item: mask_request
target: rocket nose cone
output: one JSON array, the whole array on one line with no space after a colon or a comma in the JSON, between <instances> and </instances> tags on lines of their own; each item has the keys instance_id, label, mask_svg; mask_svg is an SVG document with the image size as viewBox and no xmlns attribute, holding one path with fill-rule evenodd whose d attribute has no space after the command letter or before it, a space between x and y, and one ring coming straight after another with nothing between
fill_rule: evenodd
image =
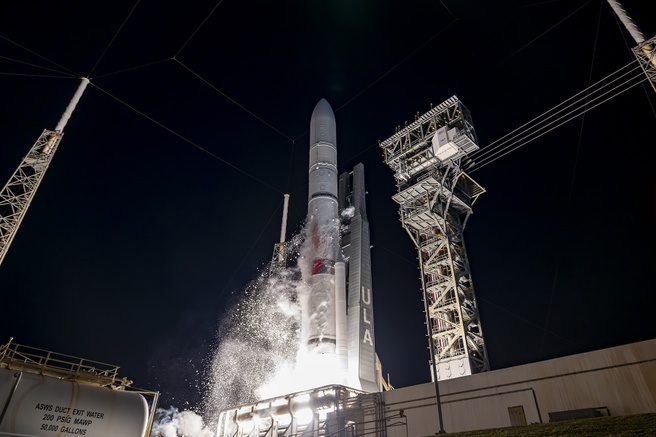
<instances>
[{"instance_id":1,"label":"rocket nose cone","mask_svg":"<svg viewBox=\"0 0 656 437\"><path fill-rule=\"evenodd\" d=\"M336 125L334 113L329 103L325 99L321 99L316 105L311 116L310 137L310 145L320 142L328 143L336 145Z\"/></svg>"}]
</instances>

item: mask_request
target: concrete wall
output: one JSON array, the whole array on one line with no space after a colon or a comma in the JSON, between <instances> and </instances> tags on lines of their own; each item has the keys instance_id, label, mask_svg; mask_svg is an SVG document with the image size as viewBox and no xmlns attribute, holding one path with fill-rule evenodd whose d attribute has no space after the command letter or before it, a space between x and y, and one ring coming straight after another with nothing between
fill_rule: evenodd
<instances>
[{"instance_id":1,"label":"concrete wall","mask_svg":"<svg viewBox=\"0 0 656 437\"><path fill-rule=\"evenodd\" d=\"M447 380L439 383L442 402L445 429L449 432L512 426L508 407L522 406L527 423L549 422L549 412L577 409L607 407L612 416L656 412L656 339L621 346ZM420 384L383 393L388 427L388 437L416 437L433 435L437 429L437 417L433 383ZM399 417L402 409L405 417Z\"/></svg>"}]
</instances>

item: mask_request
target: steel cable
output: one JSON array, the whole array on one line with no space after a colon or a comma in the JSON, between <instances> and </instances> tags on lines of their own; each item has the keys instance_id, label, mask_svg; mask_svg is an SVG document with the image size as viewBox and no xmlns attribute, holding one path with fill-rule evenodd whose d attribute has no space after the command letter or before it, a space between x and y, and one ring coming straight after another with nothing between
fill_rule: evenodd
<instances>
[{"instance_id":1,"label":"steel cable","mask_svg":"<svg viewBox=\"0 0 656 437\"><path fill-rule=\"evenodd\" d=\"M4 72L0 72L0 75L7 76L30 77L48 78L67 79L76 79L78 78L72 76L66 75L67 76L59 75L48 75L36 74L22 73Z\"/></svg>"},{"instance_id":2,"label":"steel cable","mask_svg":"<svg viewBox=\"0 0 656 437\"><path fill-rule=\"evenodd\" d=\"M538 126L548 120L558 115L565 110L587 99L593 94L597 93L618 80L635 71L640 70L640 66L636 65L631 69L616 77L611 80L608 79L630 66L636 64L635 60L618 69L591 85L573 95L527 122L489 144L485 148L471 154L471 159L482 159L516 138L525 134L532 129ZM568 105L562 106L585 93L587 93ZM557 111L550 115L548 115L554 111Z\"/></svg>"},{"instance_id":3,"label":"steel cable","mask_svg":"<svg viewBox=\"0 0 656 437\"><path fill-rule=\"evenodd\" d=\"M187 143L193 146L199 150L230 167L236 171L247 177L280 194L284 194L284 192L271 184L259 178L253 174L224 159L172 129L157 120L131 105L92 82L90 82L91 85L109 97L143 117Z\"/></svg>"},{"instance_id":4,"label":"steel cable","mask_svg":"<svg viewBox=\"0 0 656 437\"><path fill-rule=\"evenodd\" d=\"M218 7L222 4L223 0L219 0L204 19L201 22L185 41L175 54L174 58L178 56L186 47L213 14Z\"/></svg>"},{"instance_id":5,"label":"steel cable","mask_svg":"<svg viewBox=\"0 0 656 437\"><path fill-rule=\"evenodd\" d=\"M111 76L120 74L125 72L132 71L147 67L164 63L173 60L173 58L165 58L167 59L162 59L141 64L134 66L128 67L99 75L92 78L93 79L105 78Z\"/></svg>"},{"instance_id":6,"label":"steel cable","mask_svg":"<svg viewBox=\"0 0 656 437\"><path fill-rule=\"evenodd\" d=\"M201 76L181 61L174 57L173 60L191 74L228 100L250 115L275 132L290 142L294 142L294 139L283 132L262 118L228 95L223 91Z\"/></svg>"},{"instance_id":7,"label":"steel cable","mask_svg":"<svg viewBox=\"0 0 656 437\"><path fill-rule=\"evenodd\" d=\"M56 66L77 77L81 77L80 74L44 56L39 54L23 45L16 42L5 36L0 33L0 38L40 58Z\"/></svg>"},{"instance_id":8,"label":"steel cable","mask_svg":"<svg viewBox=\"0 0 656 437\"><path fill-rule=\"evenodd\" d=\"M139 4L140 4L141 0L136 0L133 6L116 31L113 36L110 40L93 66L90 71L87 75L87 78L91 76L117 37Z\"/></svg>"},{"instance_id":9,"label":"steel cable","mask_svg":"<svg viewBox=\"0 0 656 437\"><path fill-rule=\"evenodd\" d=\"M641 74L636 77L643 76L643 78L637 82L636 82L612 95L592 106L583 110L583 112L578 113L558 124L552 127L538 135L518 144L519 140L499 152L505 151L505 153L483 162L477 163L466 171L470 172L470 173L481 169L495 161L501 158L523 146L539 138L557 128L578 117L604 103L646 81L648 78ZM581 108L577 108L577 109L565 115L565 116L572 113ZM626 82L629 82L636 78L634 77ZM594 101L599 99L593 99L590 103ZM562 117L556 120L557 121L563 118Z\"/></svg>"},{"instance_id":10,"label":"steel cable","mask_svg":"<svg viewBox=\"0 0 656 437\"><path fill-rule=\"evenodd\" d=\"M548 128L569 115L584 108L589 104L596 101L635 79L644 76L639 73L611 89L589 100L582 104L576 106L571 110L561 115L565 111L560 111L547 119L553 118L553 116L560 116L542 126L546 119L513 137L513 139L507 141L491 150L487 155L483 157L476 155L471 158L473 160L465 170L470 170L475 167L479 166L483 163L492 159L522 141ZM540 135L532 139L538 138L543 135ZM582 115L582 112L574 117ZM569 104L568 108L573 106ZM548 132L554 129L549 129ZM557 125L562 125L562 123Z\"/></svg>"},{"instance_id":11,"label":"steel cable","mask_svg":"<svg viewBox=\"0 0 656 437\"><path fill-rule=\"evenodd\" d=\"M8 61L26 65L41 69L52 72L54 72L70 77L75 77L61 70L51 68L32 63L25 61L13 58L0 55L0 59L3 59Z\"/></svg>"}]
</instances>

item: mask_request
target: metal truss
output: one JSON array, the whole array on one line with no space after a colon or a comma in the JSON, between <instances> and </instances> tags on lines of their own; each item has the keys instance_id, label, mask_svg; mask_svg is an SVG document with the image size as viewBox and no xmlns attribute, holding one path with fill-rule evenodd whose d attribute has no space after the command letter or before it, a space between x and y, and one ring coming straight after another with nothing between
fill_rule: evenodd
<instances>
[{"instance_id":1,"label":"metal truss","mask_svg":"<svg viewBox=\"0 0 656 437\"><path fill-rule=\"evenodd\" d=\"M478 149L470 113L455 96L420 116L415 121L380 144L384 152L385 163L394 171L398 192L392 197L399 205L400 221L416 247L421 275L422 297L427 315L427 329L430 340L429 344L438 381L488 370L489 364L462 232L472 211L472 205L485 190L461 169L461 163L468 159L466 154ZM448 145L452 151L449 159L440 159L434 138L440 129L445 128L453 133Z\"/></svg>"},{"instance_id":2,"label":"metal truss","mask_svg":"<svg viewBox=\"0 0 656 437\"><path fill-rule=\"evenodd\" d=\"M62 138L63 134L55 131L44 130L0 193L0 265L1 265L26 213Z\"/></svg>"},{"instance_id":3,"label":"metal truss","mask_svg":"<svg viewBox=\"0 0 656 437\"><path fill-rule=\"evenodd\" d=\"M654 91L656 91L656 35L650 39L643 42L633 49L634 54L638 60Z\"/></svg>"}]
</instances>

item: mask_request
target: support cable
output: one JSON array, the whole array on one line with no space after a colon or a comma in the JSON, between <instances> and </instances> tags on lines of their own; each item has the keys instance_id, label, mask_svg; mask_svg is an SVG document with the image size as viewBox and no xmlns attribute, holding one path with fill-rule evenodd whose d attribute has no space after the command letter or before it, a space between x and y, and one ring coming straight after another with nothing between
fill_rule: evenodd
<instances>
[{"instance_id":1,"label":"support cable","mask_svg":"<svg viewBox=\"0 0 656 437\"><path fill-rule=\"evenodd\" d=\"M115 75L121 74L126 72L133 71L155 65L161 64L173 60L170 56L169 58L157 60L134 66L128 67L99 75L93 77L90 79L97 79L109 77Z\"/></svg>"},{"instance_id":2,"label":"support cable","mask_svg":"<svg viewBox=\"0 0 656 437\"><path fill-rule=\"evenodd\" d=\"M570 18L594 0L588 0L563 18L547 29L516 50L505 58L501 63L505 62L509 59L521 52L548 33L550 32Z\"/></svg>"},{"instance_id":3,"label":"support cable","mask_svg":"<svg viewBox=\"0 0 656 437\"><path fill-rule=\"evenodd\" d=\"M459 19L454 19L441 29L432 35L426 40L410 52L398 62L375 79L370 82L359 91L335 109L335 113L336 113L351 103L365 93L376 84L386 77L420 51L436 38L443 33ZM296 135L293 139L295 141L299 139L308 133L310 129L307 129L300 134Z\"/></svg>"},{"instance_id":4,"label":"support cable","mask_svg":"<svg viewBox=\"0 0 656 437\"><path fill-rule=\"evenodd\" d=\"M640 65L634 60L591 85L573 95L544 112L487 145L486 148L473 153L469 156L473 159L482 159L486 156L491 154L497 149L504 147L504 145L525 134L532 129L552 118L557 116L565 110L580 103L585 100L592 94L594 94L622 78L640 69ZM633 68L610 80L608 79L627 68L633 66Z\"/></svg>"},{"instance_id":5,"label":"support cable","mask_svg":"<svg viewBox=\"0 0 656 437\"><path fill-rule=\"evenodd\" d=\"M208 155L230 167L245 176L280 194L284 194L282 190L263 180L251 173L224 159L200 145L160 122L138 109L124 101L92 82L91 85L109 97L143 117L187 143Z\"/></svg>"},{"instance_id":6,"label":"support cable","mask_svg":"<svg viewBox=\"0 0 656 437\"><path fill-rule=\"evenodd\" d=\"M585 124L586 113L581 114L581 120L575 153L567 201L567 208L571 205L573 198L580 152L582 144L583 132ZM548 328L552 312L554 297L557 289L559 268L563 260L563 254L559 251L555 271L545 316L544 326ZM587 86L589 87L592 80L592 76L596 57L601 19L603 0L600 0L597 24L591 58L590 69L587 80ZM543 333L539 346L538 355L542 356L546 339L546 333ZM587 95L586 100L585 104L587 104Z\"/></svg>"},{"instance_id":7,"label":"support cable","mask_svg":"<svg viewBox=\"0 0 656 437\"><path fill-rule=\"evenodd\" d=\"M223 0L219 0L207 15L185 41L175 54L174 58L180 55L181 53L195 36L208 20L214 13L217 8L222 4Z\"/></svg>"},{"instance_id":8,"label":"support cable","mask_svg":"<svg viewBox=\"0 0 656 437\"><path fill-rule=\"evenodd\" d=\"M141 0L136 0L134 4L127 15L122 22L110 40L93 66L90 71L87 75L87 77L91 77L91 76L99 64L102 60L109 49L112 45L119 34L139 4L140 4Z\"/></svg>"},{"instance_id":9,"label":"support cable","mask_svg":"<svg viewBox=\"0 0 656 437\"><path fill-rule=\"evenodd\" d=\"M429 44L440 35L446 31L455 23L460 20L455 18L441 29L432 35L422 43L410 52L402 59L375 79L346 101L336 108L335 112L339 111L355 100L399 67Z\"/></svg>"},{"instance_id":10,"label":"support cable","mask_svg":"<svg viewBox=\"0 0 656 437\"><path fill-rule=\"evenodd\" d=\"M77 78L72 76L50 75L36 74L22 73L4 72L0 72L0 75L5 76L31 77L46 78L69 79L79 79Z\"/></svg>"},{"instance_id":11,"label":"support cable","mask_svg":"<svg viewBox=\"0 0 656 437\"><path fill-rule=\"evenodd\" d=\"M481 169L495 161L531 142L574 119L627 91L649 79L643 77L641 80L621 90L592 106L583 110L583 112L577 113L558 124L554 126L534 137L530 138L523 142L521 142L515 146L516 142L507 147L505 153L504 153L489 160L478 164L467 170L470 173ZM643 76L641 75L637 77Z\"/></svg>"},{"instance_id":12,"label":"support cable","mask_svg":"<svg viewBox=\"0 0 656 437\"><path fill-rule=\"evenodd\" d=\"M44 56L39 54L23 45L18 43L7 37L1 34L0 33L0 38L28 52L50 63L55 66L56 66L77 77L81 77L82 76L78 73Z\"/></svg>"},{"instance_id":13,"label":"support cable","mask_svg":"<svg viewBox=\"0 0 656 437\"><path fill-rule=\"evenodd\" d=\"M0 55L0 59L6 60L8 61L26 65L41 69L52 72L59 73L59 74L71 77L75 77L61 70L47 67L36 64L21 60L13 58Z\"/></svg>"},{"instance_id":14,"label":"support cable","mask_svg":"<svg viewBox=\"0 0 656 437\"><path fill-rule=\"evenodd\" d=\"M568 197L568 204L571 204L573 197L577 171L580 155L580 151L582 144L583 132L585 124L586 114L585 111L581 116L581 121L573 166ZM592 76L596 57L601 20L601 15L603 3L603 0L600 0L598 18L596 30L591 59L590 69L587 82L587 86L589 87L592 81ZM587 95L584 104L584 108L588 103L588 97Z\"/></svg>"},{"instance_id":15,"label":"support cable","mask_svg":"<svg viewBox=\"0 0 656 437\"><path fill-rule=\"evenodd\" d=\"M564 110L573 106L574 104L569 105L556 113L517 134L505 142L491 149L489 153L482 155L473 155L471 158L480 160L472 163L468 168L469 169L477 167L489 160L494 158L503 152L513 147L518 143L528 138L532 141L540 136L530 139L530 137L548 128L547 132L553 130L552 126L566 117L583 109L587 112L586 106L596 101L632 81L645 76L641 74L636 74L618 85L590 99L590 101L577 105L569 111L564 114ZM632 85L620 91L621 93L631 88ZM545 124L544 123L548 120L554 117L557 117ZM573 118L583 114L579 113ZM562 125L562 122L555 127ZM592 94L600 90L595 90Z\"/></svg>"},{"instance_id":16,"label":"support cable","mask_svg":"<svg viewBox=\"0 0 656 437\"><path fill-rule=\"evenodd\" d=\"M172 59L191 74L228 100L250 115L275 132L289 141L293 143L294 139L283 132L250 110L220 89L201 76L181 61L175 57Z\"/></svg>"},{"instance_id":17,"label":"support cable","mask_svg":"<svg viewBox=\"0 0 656 437\"><path fill-rule=\"evenodd\" d=\"M279 202L261 230L260 232L235 268L231 271L233 272L226 282L222 290L217 294L220 296L224 294L228 288L229 284L238 273L243 265L257 245L265 233L274 217L276 216L279 210L283 206L284 200Z\"/></svg>"},{"instance_id":18,"label":"support cable","mask_svg":"<svg viewBox=\"0 0 656 437\"><path fill-rule=\"evenodd\" d=\"M450 9L446 4L444 0L438 0L438 1L451 17L451 18L455 20L456 18L455 16Z\"/></svg>"},{"instance_id":19,"label":"support cable","mask_svg":"<svg viewBox=\"0 0 656 437\"><path fill-rule=\"evenodd\" d=\"M369 89L397 68L422 49L438 36L444 32L459 19L454 17L453 21L449 23L442 29L418 46L399 62L393 66L337 108L335 112L339 111L366 92ZM589 0L583 4L545 31L511 54L506 57L506 60L512 57L529 46L537 40L564 22L592 1L593 0ZM374 143L348 159L352 160L360 156L378 145ZM528 7L557 2L561 0L548 1L540 2L523 6ZM293 140L297 140L308 132L307 130L297 136ZM495 143L506 137L505 136L494 142Z\"/></svg>"},{"instance_id":20,"label":"support cable","mask_svg":"<svg viewBox=\"0 0 656 437\"><path fill-rule=\"evenodd\" d=\"M622 25L616 13L613 14L620 34L630 55L631 58L636 58L628 42L622 29ZM642 87L645 93L645 96L648 102L652 112L652 113L656 119L656 110L652 102L648 88L643 84Z\"/></svg>"}]
</instances>

